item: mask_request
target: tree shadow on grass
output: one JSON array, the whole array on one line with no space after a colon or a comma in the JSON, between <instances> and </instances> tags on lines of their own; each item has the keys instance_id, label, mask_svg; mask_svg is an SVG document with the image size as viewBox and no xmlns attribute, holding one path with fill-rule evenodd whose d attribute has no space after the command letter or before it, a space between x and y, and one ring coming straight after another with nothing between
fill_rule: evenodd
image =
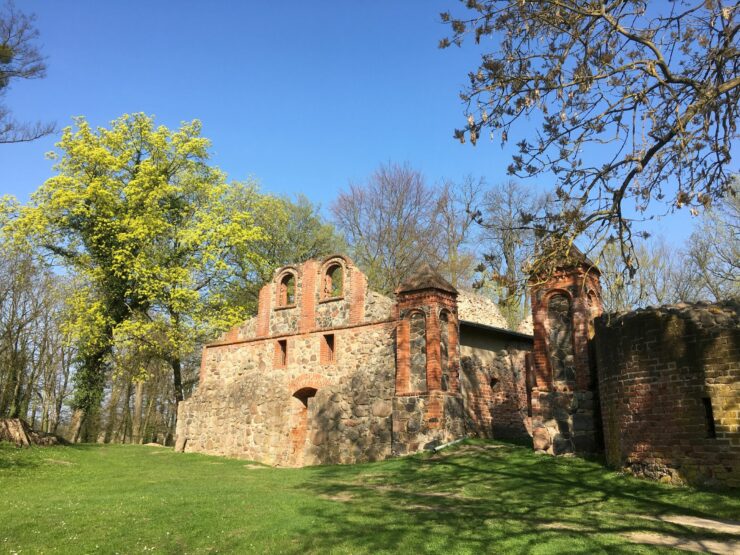
<instances>
[{"instance_id":1,"label":"tree shadow on grass","mask_svg":"<svg viewBox=\"0 0 740 555\"><path fill-rule=\"evenodd\" d=\"M385 463L381 466L361 465L348 472L347 467L319 467L306 469L308 479L301 487L326 501L311 508L314 526L303 532L304 548L358 552L405 551L412 550L434 552L530 552L535 546L557 552L579 553L608 552L635 552L636 547L620 536L634 532L650 532L691 537L698 533L688 527L644 518L664 515L683 514L710 518L720 516L735 518L740 514L740 499L734 494L724 495L671 487L620 476L594 462L538 456L523 448L501 444L470 442L435 455L421 455ZM702 539L709 536L727 539L726 535L701 532Z\"/></svg>"}]
</instances>

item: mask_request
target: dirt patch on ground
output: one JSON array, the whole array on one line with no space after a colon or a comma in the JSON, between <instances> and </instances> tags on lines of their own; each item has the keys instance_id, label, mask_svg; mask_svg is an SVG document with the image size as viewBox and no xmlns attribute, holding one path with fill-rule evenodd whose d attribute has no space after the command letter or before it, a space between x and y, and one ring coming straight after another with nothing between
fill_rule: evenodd
<instances>
[{"instance_id":1,"label":"dirt patch on ground","mask_svg":"<svg viewBox=\"0 0 740 555\"><path fill-rule=\"evenodd\" d=\"M46 462L52 464L60 465L65 466L71 466L75 464L69 461L56 459L43 459L45 463Z\"/></svg>"},{"instance_id":2,"label":"dirt patch on ground","mask_svg":"<svg viewBox=\"0 0 740 555\"><path fill-rule=\"evenodd\" d=\"M672 536L665 534L660 534L652 532L633 532L622 535L624 537L635 543L650 545L671 547L675 549L694 552L709 553L720 555L737 555L740 551L740 541L731 540L727 541L704 539L692 539Z\"/></svg>"},{"instance_id":3,"label":"dirt patch on ground","mask_svg":"<svg viewBox=\"0 0 740 555\"><path fill-rule=\"evenodd\" d=\"M252 470L263 469L268 468L266 467L261 465L255 464L245 464L244 467L245 468Z\"/></svg>"},{"instance_id":4,"label":"dirt patch on ground","mask_svg":"<svg viewBox=\"0 0 740 555\"><path fill-rule=\"evenodd\" d=\"M736 535L740 536L740 523L734 521L702 518L682 515L667 515L656 517L643 517L649 520L654 520L671 523L694 528L700 528L709 530L713 532Z\"/></svg>"},{"instance_id":5,"label":"dirt patch on ground","mask_svg":"<svg viewBox=\"0 0 740 555\"><path fill-rule=\"evenodd\" d=\"M575 523L551 522L547 523L544 523L537 525L537 529L548 530L558 530L580 532L591 532L593 529L587 526L575 524Z\"/></svg>"},{"instance_id":6,"label":"dirt patch on ground","mask_svg":"<svg viewBox=\"0 0 740 555\"><path fill-rule=\"evenodd\" d=\"M326 499L333 501L344 502L349 502L354 500L354 496L348 492L339 492L335 494L330 494L320 495L321 498Z\"/></svg>"}]
</instances>

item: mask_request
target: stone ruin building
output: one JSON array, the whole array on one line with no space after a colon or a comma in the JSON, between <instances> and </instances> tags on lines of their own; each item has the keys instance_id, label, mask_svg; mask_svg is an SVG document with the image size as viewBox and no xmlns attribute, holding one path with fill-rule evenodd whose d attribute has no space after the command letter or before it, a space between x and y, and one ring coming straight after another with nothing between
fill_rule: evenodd
<instances>
[{"instance_id":1,"label":"stone ruin building","mask_svg":"<svg viewBox=\"0 0 740 555\"><path fill-rule=\"evenodd\" d=\"M494 302L454 287L426 265L400 286L393 299L369 290L365 275L342 254L279 269L260 293L257 315L203 348L198 391L179 405L176 450L245 458L273 465L294 466L372 461L417 452L469 436L528 440L538 451L553 454L592 454L605 451L609 464L647 476L676 482L740 484L740 308L737 303L650 309L619 315L602 315L599 272L581 253L545 279L531 279L532 328L509 331Z\"/></svg>"}]
</instances>

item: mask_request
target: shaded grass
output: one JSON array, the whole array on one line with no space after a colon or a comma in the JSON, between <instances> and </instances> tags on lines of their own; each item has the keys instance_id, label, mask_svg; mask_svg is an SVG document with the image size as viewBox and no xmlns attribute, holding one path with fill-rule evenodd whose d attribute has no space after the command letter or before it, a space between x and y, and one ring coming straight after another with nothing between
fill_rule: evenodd
<instances>
[{"instance_id":1,"label":"shaded grass","mask_svg":"<svg viewBox=\"0 0 740 555\"><path fill-rule=\"evenodd\" d=\"M621 534L651 532L686 537L727 540L730 536L644 518L676 514L740 520L740 497L737 492L698 491L639 480L608 471L596 462L534 455L528 448L492 442L471 441L435 455L422 455L372 464L286 469L263 468L245 461L174 452L155 447L87 445L20 450L0 444L0 551L27 553L246 553L329 553L432 552L459 553L662 553L671 549L633 545Z\"/></svg>"}]
</instances>

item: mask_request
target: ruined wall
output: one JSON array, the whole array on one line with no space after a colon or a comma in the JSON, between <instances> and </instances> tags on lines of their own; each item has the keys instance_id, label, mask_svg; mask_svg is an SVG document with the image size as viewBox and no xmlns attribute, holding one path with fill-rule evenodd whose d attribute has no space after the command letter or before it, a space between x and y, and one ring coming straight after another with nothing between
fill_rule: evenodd
<instances>
[{"instance_id":1,"label":"ruined wall","mask_svg":"<svg viewBox=\"0 0 740 555\"><path fill-rule=\"evenodd\" d=\"M490 438L528 438L531 434L529 395L527 384L527 358L532 348L531 340L500 332L499 333L469 325L462 324L460 341L461 351L461 367L460 380L466 415L466 431L479 437Z\"/></svg>"},{"instance_id":2,"label":"ruined wall","mask_svg":"<svg viewBox=\"0 0 740 555\"><path fill-rule=\"evenodd\" d=\"M260 290L258 316L230 330L217 341L204 349L198 390L178 408L177 449L246 458L270 464L295 466L322 463L348 463L385 458L391 454L392 405L395 383L395 326L392 301L376 293L368 294L365 276L344 256L335 255L322 262L314 260L277 270L272 281Z\"/></svg>"},{"instance_id":3,"label":"ruined wall","mask_svg":"<svg viewBox=\"0 0 740 555\"><path fill-rule=\"evenodd\" d=\"M251 343L210 347L204 356L205 378L194 395L180 406L178 421L178 441L183 441L185 452L199 452L245 458L269 464L288 465L327 463L348 463L386 458L391 452L391 403L394 385L394 346L392 324L334 331L337 361L329 364L319 364L322 333L312 333L288 338L288 360L285 367L275 367L275 340L258 340ZM316 389L315 396L309 399L307 407L293 394L305 388Z\"/></svg>"},{"instance_id":4,"label":"ruined wall","mask_svg":"<svg viewBox=\"0 0 740 555\"><path fill-rule=\"evenodd\" d=\"M712 305L702 304L647 309L621 315L605 315L596 321L596 348L606 454L610 465L653 478L675 482L722 484L740 487L740 305L736 302Z\"/></svg>"}]
</instances>

